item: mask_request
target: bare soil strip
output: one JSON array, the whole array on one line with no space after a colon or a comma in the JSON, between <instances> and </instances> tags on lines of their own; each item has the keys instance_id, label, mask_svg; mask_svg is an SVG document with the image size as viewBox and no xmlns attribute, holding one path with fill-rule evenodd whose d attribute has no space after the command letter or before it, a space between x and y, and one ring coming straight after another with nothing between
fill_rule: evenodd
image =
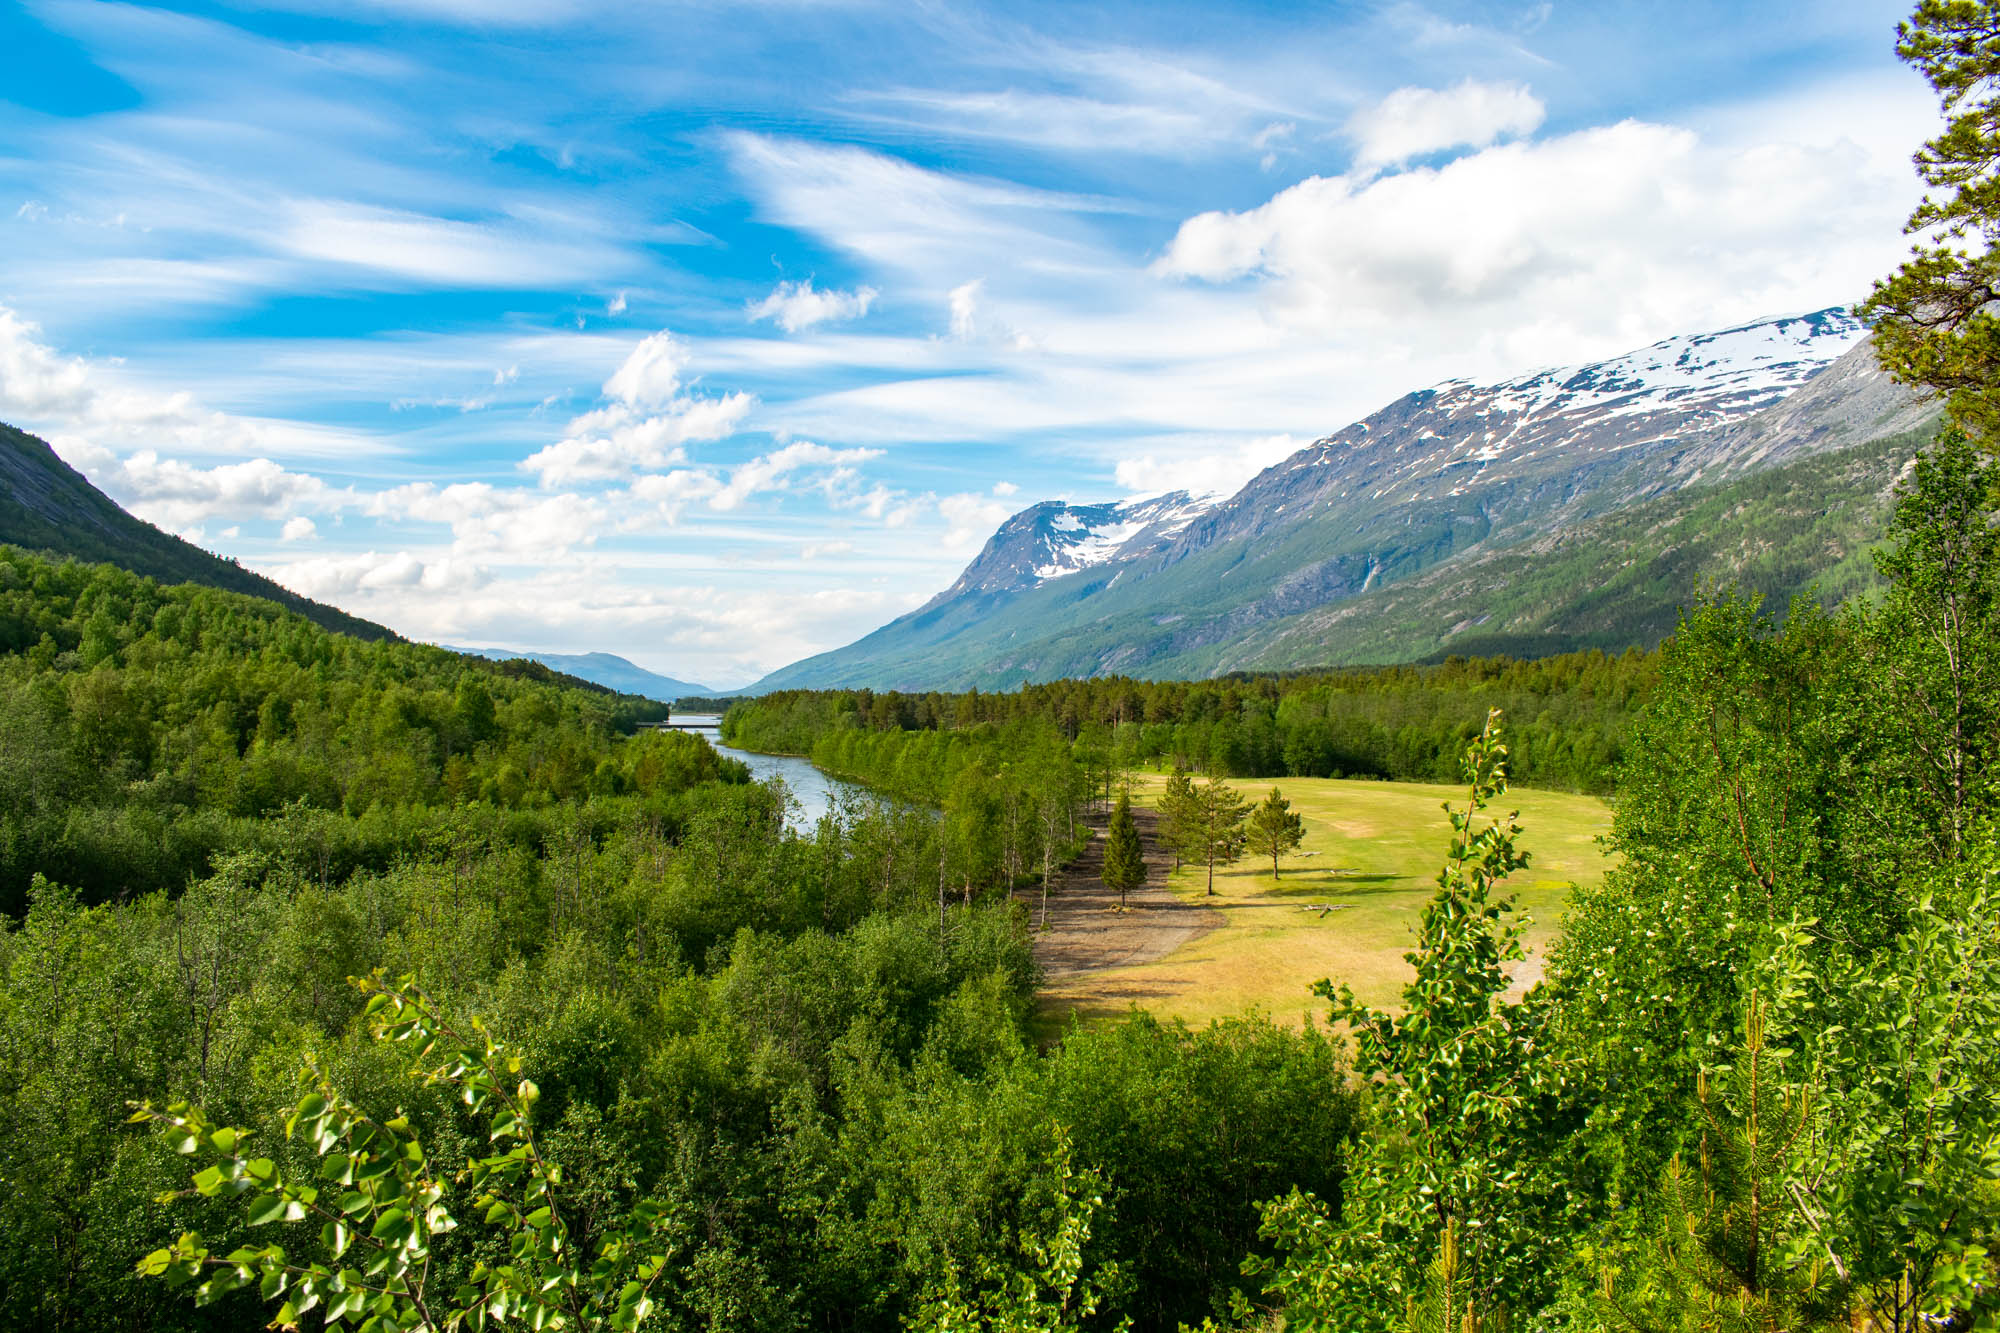
<instances>
[{"instance_id":1,"label":"bare soil strip","mask_svg":"<svg viewBox=\"0 0 2000 1333\"><path fill-rule=\"evenodd\" d=\"M1087 997L1115 1001L1115 996L1091 997L1087 983L1079 985L1074 979L1090 972L1152 962L1224 923L1220 912L1181 900L1165 887L1172 859L1159 845L1156 812L1135 807L1133 811L1148 868L1148 883L1126 896L1127 910L1118 912L1119 895L1101 882L1108 818L1099 814L1086 821L1091 835L1081 854L1052 879L1046 930L1033 930L1034 952L1048 982L1065 981L1065 1008ZM1041 897L1039 884L1018 890L1016 897L1029 908L1031 923L1039 924Z\"/></svg>"}]
</instances>

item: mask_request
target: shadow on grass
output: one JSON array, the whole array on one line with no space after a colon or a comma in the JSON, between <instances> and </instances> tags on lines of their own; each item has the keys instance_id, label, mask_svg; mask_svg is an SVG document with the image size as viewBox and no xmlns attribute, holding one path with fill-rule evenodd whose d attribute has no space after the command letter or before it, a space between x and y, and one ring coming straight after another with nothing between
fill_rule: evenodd
<instances>
[{"instance_id":1,"label":"shadow on grass","mask_svg":"<svg viewBox=\"0 0 2000 1333\"><path fill-rule=\"evenodd\" d=\"M1032 1037L1037 1044L1045 1049L1061 1041L1074 1022L1088 1028L1108 1020L1122 1019L1145 1011L1146 1002L1164 1000L1180 994L1180 989L1163 984L1121 981L1104 987L1087 996L1072 997L1044 994L1038 997L1036 1009L1031 1020Z\"/></svg>"},{"instance_id":2,"label":"shadow on grass","mask_svg":"<svg viewBox=\"0 0 2000 1333\"><path fill-rule=\"evenodd\" d=\"M1289 900L1304 897L1342 899L1419 892L1428 887L1427 882L1416 878L1387 874L1342 874L1310 873L1283 876L1274 885L1263 890L1264 896Z\"/></svg>"}]
</instances>

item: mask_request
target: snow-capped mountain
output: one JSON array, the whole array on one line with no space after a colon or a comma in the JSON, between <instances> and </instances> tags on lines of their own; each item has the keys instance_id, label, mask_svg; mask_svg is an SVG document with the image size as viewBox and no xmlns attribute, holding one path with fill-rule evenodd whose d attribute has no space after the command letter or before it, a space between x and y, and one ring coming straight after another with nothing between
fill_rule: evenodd
<instances>
[{"instance_id":1,"label":"snow-capped mountain","mask_svg":"<svg viewBox=\"0 0 2000 1333\"><path fill-rule=\"evenodd\" d=\"M1097 505L1044 502L1008 519L949 590L855 644L787 667L754 687L853 685L935 688L1120 672L1179 675L1421 655L1471 625L1501 632L1490 607L1454 605L1443 627L1397 622L1393 634L1367 620L1366 608L1420 574L1503 552L1538 550L1554 539L1587 547L1615 516L1645 511L1701 546L1702 523L1685 517L1698 492L1918 429L1935 413L1876 370L1863 326L1837 308L1671 338L1598 363L1539 371L1484 385L1458 379L1412 393L1278 462L1226 499L1171 496ZM1638 609L1571 589L1596 609L1564 614L1565 642L1597 642L1641 624L1663 633L1692 583ZM1878 499L1868 468L1821 469L1799 485L1864 487L1829 500L1848 526L1827 551L1852 539ZM1734 577L1769 544L1753 535L1707 573ZM1773 596L1797 591L1814 572L1793 563L1770 575ZM1781 521L1809 525L1829 510L1809 505ZM1615 549L1604 553L1605 579L1631 562ZM1539 634L1516 614L1510 634Z\"/></svg>"},{"instance_id":2,"label":"snow-capped mountain","mask_svg":"<svg viewBox=\"0 0 2000 1333\"><path fill-rule=\"evenodd\" d=\"M1215 541L1254 536L1336 508L1359 515L1412 504L1442 504L1480 493L1485 519L1502 528L1517 520L1545 521L1554 502L1558 519L1648 495L1687 479L1680 464L1680 443L1737 423L1783 400L1860 343L1866 330L1841 308L1749 323L1713 333L1678 336L1603 362L1535 372L1484 386L1457 379L1414 393L1307 447L1258 476L1191 530L1178 556Z\"/></svg>"},{"instance_id":3,"label":"snow-capped mountain","mask_svg":"<svg viewBox=\"0 0 2000 1333\"><path fill-rule=\"evenodd\" d=\"M1013 592L1101 564L1127 560L1162 549L1197 517L1223 500L1221 495L1196 496L1181 490L1101 504L1073 504L1059 500L1039 502L1004 521L955 583L936 596L927 608L967 594Z\"/></svg>"}]
</instances>

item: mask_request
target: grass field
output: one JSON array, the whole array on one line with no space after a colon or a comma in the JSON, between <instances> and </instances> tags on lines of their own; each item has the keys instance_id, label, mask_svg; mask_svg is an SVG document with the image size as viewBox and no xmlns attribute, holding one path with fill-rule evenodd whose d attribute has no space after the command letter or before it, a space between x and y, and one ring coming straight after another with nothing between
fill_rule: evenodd
<instances>
[{"instance_id":1,"label":"grass field","mask_svg":"<svg viewBox=\"0 0 2000 1333\"><path fill-rule=\"evenodd\" d=\"M1044 1021L1065 1025L1072 1012L1084 1021L1120 1015L1134 1005L1158 1015L1201 1023L1256 1008L1276 1020L1294 1022L1325 1007L1310 991L1321 977L1348 983L1368 1002L1393 1005L1410 971L1404 959L1450 838L1442 801L1464 802L1463 788L1422 784L1296 778L1234 783L1244 797L1260 799L1276 784L1306 822L1306 840L1274 879L1269 861L1244 860L1216 872L1215 897L1204 897L1205 870L1188 866L1168 886L1186 900L1214 907L1220 926L1153 963L1099 971L1052 984L1044 994ZM1531 951L1551 938L1571 886L1597 883L1605 865L1595 839L1610 828L1610 808L1597 797L1518 789L1507 795L1502 809L1517 809L1531 865L1508 883L1535 924L1527 940ZM1134 776L1134 802L1152 804L1165 782L1158 774ZM1333 904L1326 914L1301 910L1307 904Z\"/></svg>"}]
</instances>

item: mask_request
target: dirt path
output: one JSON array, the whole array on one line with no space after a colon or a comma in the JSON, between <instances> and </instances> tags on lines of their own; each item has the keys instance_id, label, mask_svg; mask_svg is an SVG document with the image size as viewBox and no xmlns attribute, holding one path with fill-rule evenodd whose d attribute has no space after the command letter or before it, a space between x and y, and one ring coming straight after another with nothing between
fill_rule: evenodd
<instances>
[{"instance_id":1,"label":"dirt path","mask_svg":"<svg viewBox=\"0 0 2000 1333\"><path fill-rule=\"evenodd\" d=\"M1104 886L1100 878L1106 841L1104 816L1089 818L1090 840L1077 858L1054 877L1049 895L1048 929L1033 931L1034 951L1048 981L1057 983L1099 970L1152 962L1223 923L1222 913L1183 901L1164 887L1172 862L1157 839L1157 814L1137 807L1133 811L1148 868L1148 883L1127 896L1128 911L1117 912L1118 895ZM1018 890L1016 897L1030 909L1032 923L1039 924L1040 885ZM1064 988L1071 1004L1085 996L1090 987L1073 983Z\"/></svg>"}]
</instances>

